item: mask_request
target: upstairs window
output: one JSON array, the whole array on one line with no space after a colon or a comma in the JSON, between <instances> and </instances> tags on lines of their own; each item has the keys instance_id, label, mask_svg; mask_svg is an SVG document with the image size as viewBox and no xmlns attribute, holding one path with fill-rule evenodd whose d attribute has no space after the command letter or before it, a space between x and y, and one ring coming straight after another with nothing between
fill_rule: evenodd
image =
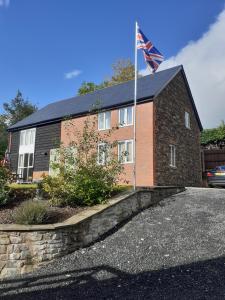
<instances>
[{"instance_id":1,"label":"upstairs window","mask_svg":"<svg viewBox=\"0 0 225 300\"><path fill-rule=\"evenodd\" d=\"M133 125L133 107L125 107L127 108L123 108L119 109L119 124L121 127Z\"/></svg>"},{"instance_id":2,"label":"upstairs window","mask_svg":"<svg viewBox=\"0 0 225 300\"><path fill-rule=\"evenodd\" d=\"M35 141L35 138L36 130L34 127L33 129L29 129L21 131L20 134L20 146L25 146L34 145Z\"/></svg>"},{"instance_id":3,"label":"upstairs window","mask_svg":"<svg viewBox=\"0 0 225 300\"><path fill-rule=\"evenodd\" d=\"M174 145L170 145L170 166L172 167L176 167L176 146Z\"/></svg>"},{"instance_id":4,"label":"upstairs window","mask_svg":"<svg viewBox=\"0 0 225 300\"><path fill-rule=\"evenodd\" d=\"M133 140L124 140L126 141L122 141L118 142L118 157L120 162L123 163L132 163L133 161Z\"/></svg>"},{"instance_id":5,"label":"upstairs window","mask_svg":"<svg viewBox=\"0 0 225 300\"><path fill-rule=\"evenodd\" d=\"M185 127L189 129L191 128L190 125L190 114L189 113L185 111Z\"/></svg>"},{"instance_id":6,"label":"upstairs window","mask_svg":"<svg viewBox=\"0 0 225 300\"><path fill-rule=\"evenodd\" d=\"M103 130L110 129L111 127L111 112L109 111L105 112L103 112L98 114L98 130Z\"/></svg>"}]
</instances>

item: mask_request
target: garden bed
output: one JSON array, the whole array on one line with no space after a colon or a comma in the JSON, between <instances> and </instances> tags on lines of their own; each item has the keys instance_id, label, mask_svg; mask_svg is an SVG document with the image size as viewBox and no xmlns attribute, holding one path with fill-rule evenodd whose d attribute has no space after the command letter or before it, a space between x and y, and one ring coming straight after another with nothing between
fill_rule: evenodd
<instances>
[{"instance_id":1,"label":"garden bed","mask_svg":"<svg viewBox=\"0 0 225 300\"><path fill-rule=\"evenodd\" d=\"M48 206L48 215L49 217L46 223L55 223L62 222L74 215L88 208L84 207L70 207L68 206L64 207L60 207ZM0 207L0 224L13 224L14 222L13 216L18 208L24 201L17 201L10 204ZM40 201L43 202L48 202L46 201Z\"/></svg>"}]
</instances>

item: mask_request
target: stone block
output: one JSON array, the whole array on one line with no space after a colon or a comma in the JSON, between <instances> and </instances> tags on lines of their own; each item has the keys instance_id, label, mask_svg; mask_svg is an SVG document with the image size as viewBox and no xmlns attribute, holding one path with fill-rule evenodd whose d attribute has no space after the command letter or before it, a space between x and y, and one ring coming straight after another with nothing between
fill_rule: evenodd
<instances>
[{"instance_id":1,"label":"stone block","mask_svg":"<svg viewBox=\"0 0 225 300\"><path fill-rule=\"evenodd\" d=\"M7 237L0 237L0 245L9 245L10 243L10 239Z\"/></svg>"},{"instance_id":2,"label":"stone block","mask_svg":"<svg viewBox=\"0 0 225 300\"><path fill-rule=\"evenodd\" d=\"M7 246L5 245L0 245L0 254L6 254L7 250Z\"/></svg>"},{"instance_id":3,"label":"stone block","mask_svg":"<svg viewBox=\"0 0 225 300\"><path fill-rule=\"evenodd\" d=\"M22 243L22 238L19 236L11 236L9 237L10 239L11 244L15 244Z\"/></svg>"}]
</instances>

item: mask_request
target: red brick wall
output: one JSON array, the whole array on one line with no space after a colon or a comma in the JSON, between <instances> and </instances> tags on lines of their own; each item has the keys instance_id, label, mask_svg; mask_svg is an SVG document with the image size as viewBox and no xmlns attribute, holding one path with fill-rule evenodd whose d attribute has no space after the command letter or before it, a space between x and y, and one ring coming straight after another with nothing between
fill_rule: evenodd
<instances>
[{"instance_id":1,"label":"red brick wall","mask_svg":"<svg viewBox=\"0 0 225 300\"><path fill-rule=\"evenodd\" d=\"M154 184L153 171L153 102L146 102L148 103L139 104L137 107L137 112L136 119L137 117L136 136L137 140L136 147L136 167L137 165L136 174L136 182L137 186L151 186ZM83 124L86 117L80 117L69 121L70 122L64 121L61 124L61 141L65 146L69 144L75 137L74 133L76 129L82 130ZM111 138L110 136L111 141L118 140L126 140L133 139L133 126L128 126L120 128L112 133ZM133 184L133 162L128 164L124 164L124 171L121 177L120 182L122 185L126 179L129 184ZM119 122L118 115L118 109L111 110L111 127L117 126ZM103 134L106 131L102 131Z\"/></svg>"}]
</instances>

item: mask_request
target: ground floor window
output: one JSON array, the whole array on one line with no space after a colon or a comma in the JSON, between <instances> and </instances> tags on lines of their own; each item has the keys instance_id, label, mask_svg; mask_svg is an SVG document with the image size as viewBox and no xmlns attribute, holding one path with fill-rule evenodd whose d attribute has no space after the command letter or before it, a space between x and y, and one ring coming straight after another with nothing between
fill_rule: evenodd
<instances>
[{"instance_id":1,"label":"ground floor window","mask_svg":"<svg viewBox=\"0 0 225 300\"><path fill-rule=\"evenodd\" d=\"M49 169L49 175L53 176L57 176L59 171L54 165L55 164L59 163L60 155L60 149L58 148L54 149L51 149L50 152Z\"/></svg>"},{"instance_id":2,"label":"ground floor window","mask_svg":"<svg viewBox=\"0 0 225 300\"><path fill-rule=\"evenodd\" d=\"M118 144L118 153L119 161L122 163L132 163L133 161L133 140L125 140L123 141L119 141Z\"/></svg>"},{"instance_id":3,"label":"ground floor window","mask_svg":"<svg viewBox=\"0 0 225 300\"><path fill-rule=\"evenodd\" d=\"M170 166L172 167L176 167L176 146L174 145L170 145Z\"/></svg>"},{"instance_id":4,"label":"ground floor window","mask_svg":"<svg viewBox=\"0 0 225 300\"><path fill-rule=\"evenodd\" d=\"M29 182L32 181L33 175L34 153L24 153L23 154L19 154L18 169L18 171L19 179L25 182Z\"/></svg>"}]
</instances>

